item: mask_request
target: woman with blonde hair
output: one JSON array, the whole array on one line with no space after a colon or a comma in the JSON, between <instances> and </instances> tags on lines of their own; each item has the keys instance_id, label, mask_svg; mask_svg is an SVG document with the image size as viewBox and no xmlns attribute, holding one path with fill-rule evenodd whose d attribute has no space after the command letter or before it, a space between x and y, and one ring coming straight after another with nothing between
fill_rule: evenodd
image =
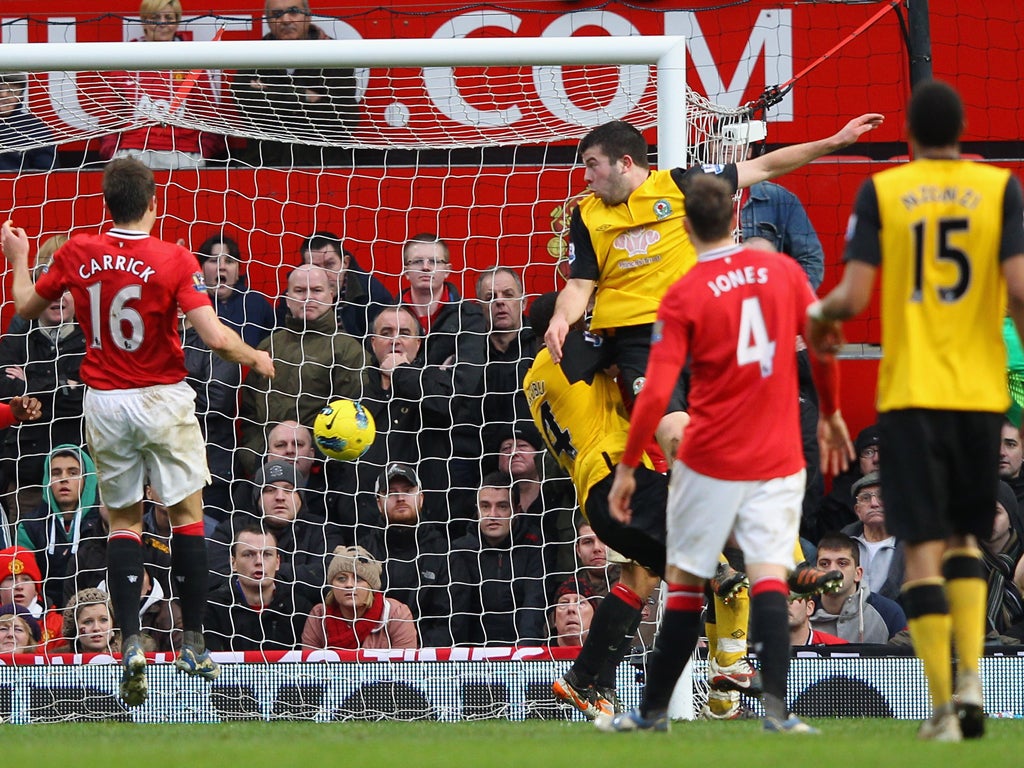
<instances>
[{"instance_id":1,"label":"woman with blonde hair","mask_svg":"<svg viewBox=\"0 0 1024 768\"><path fill-rule=\"evenodd\" d=\"M42 639L42 629L40 623L32 614L30 610L15 603L11 603L0 607L0 654L18 654L34 652Z\"/></svg>"},{"instance_id":2,"label":"woman with blonde hair","mask_svg":"<svg viewBox=\"0 0 1024 768\"><path fill-rule=\"evenodd\" d=\"M113 613L109 595L102 590L95 588L87 588L75 593L64 610L64 646L54 649L59 652L82 653L116 653L120 651L120 639L115 627Z\"/></svg>"},{"instance_id":3,"label":"woman with blonde hair","mask_svg":"<svg viewBox=\"0 0 1024 768\"><path fill-rule=\"evenodd\" d=\"M324 603L315 606L305 625L302 635L302 644L307 648L324 649L417 648L419 644L415 621L409 608L401 602L385 597L381 591L381 563L362 547L337 547L328 568L327 579L328 592Z\"/></svg>"}]
</instances>

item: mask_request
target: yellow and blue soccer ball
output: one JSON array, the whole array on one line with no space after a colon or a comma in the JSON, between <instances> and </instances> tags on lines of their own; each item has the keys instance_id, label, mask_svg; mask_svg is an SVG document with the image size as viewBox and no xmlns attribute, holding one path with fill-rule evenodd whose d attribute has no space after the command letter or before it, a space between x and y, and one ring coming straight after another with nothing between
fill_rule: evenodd
<instances>
[{"instance_id":1,"label":"yellow and blue soccer ball","mask_svg":"<svg viewBox=\"0 0 1024 768\"><path fill-rule=\"evenodd\" d=\"M359 403L349 399L338 399L325 406L315 418L314 427L314 440L320 451L328 457L344 461L352 461L363 455L372 443L376 433L373 415Z\"/></svg>"}]
</instances>

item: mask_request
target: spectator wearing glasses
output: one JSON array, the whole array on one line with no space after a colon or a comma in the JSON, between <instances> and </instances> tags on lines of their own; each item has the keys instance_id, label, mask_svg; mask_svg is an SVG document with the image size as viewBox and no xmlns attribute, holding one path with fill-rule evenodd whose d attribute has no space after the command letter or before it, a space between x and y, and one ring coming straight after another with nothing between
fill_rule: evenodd
<instances>
[{"instance_id":1,"label":"spectator wearing glasses","mask_svg":"<svg viewBox=\"0 0 1024 768\"><path fill-rule=\"evenodd\" d=\"M241 159L247 164L257 166L313 166L342 164L347 152L339 147L323 147L299 143L303 140L337 140L348 135L358 123L355 74L351 68L308 68L238 71L232 86L234 97L243 118L248 120L253 130L293 136L295 142L250 139ZM308 0L266 0L265 15L269 31L262 40L331 40L324 30L311 22L311 12Z\"/></svg>"},{"instance_id":2,"label":"spectator wearing glasses","mask_svg":"<svg viewBox=\"0 0 1024 768\"><path fill-rule=\"evenodd\" d=\"M448 503L453 516L470 517L469 510L475 509L477 488L480 478L480 432L482 425L478 393L482 390L488 354L487 326L482 309L477 302L464 300L455 285L448 280L453 270L448 244L434 233L421 233L409 239L403 247L403 275L408 287L401 295L400 303L410 308L417 317L424 332L422 355L425 366L441 366L451 378L453 395L450 405L451 424L451 459L448 463Z\"/></svg>"},{"instance_id":3,"label":"spectator wearing glasses","mask_svg":"<svg viewBox=\"0 0 1024 768\"><path fill-rule=\"evenodd\" d=\"M903 547L886 528L885 509L882 497L879 473L873 471L856 481L852 488L854 509L859 521L844 528L842 532L857 542L865 582L873 594L879 594L892 600L899 600L904 573L904 560Z\"/></svg>"},{"instance_id":4,"label":"spectator wearing glasses","mask_svg":"<svg viewBox=\"0 0 1024 768\"><path fill-rule=\"evenodd\" d=\"M852 463L848 470L836 476L833 480L831 491L823 500L818 512L817 521L819 537L829 532L840 530L859 521L854 506L854 495L852 491L854 483L871 472L878 472L880 467L880 437L877 425L873 424L865 428L858 433L855 443L857 461Z\"/></svg>"}]
</instances>

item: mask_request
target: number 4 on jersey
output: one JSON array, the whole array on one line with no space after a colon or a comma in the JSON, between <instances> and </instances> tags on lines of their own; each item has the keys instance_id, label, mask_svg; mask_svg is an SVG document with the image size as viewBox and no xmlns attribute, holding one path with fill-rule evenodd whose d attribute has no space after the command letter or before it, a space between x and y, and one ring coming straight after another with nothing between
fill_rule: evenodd
<instances>
[{"instance_id":1,"label":"number 4 on jersey","mask_svg":"<svg viewBox=\"0 0 1024 768\"><path fill-rule=\"evenodd\" d=\"M762 378L766 378L773 374L773 361L776 349L776 342L769 339L767 329L758 297L750 297L743 300L741 310L740 325L736 351L738 365L759 364Z\"/></svg>"}]
</instances>

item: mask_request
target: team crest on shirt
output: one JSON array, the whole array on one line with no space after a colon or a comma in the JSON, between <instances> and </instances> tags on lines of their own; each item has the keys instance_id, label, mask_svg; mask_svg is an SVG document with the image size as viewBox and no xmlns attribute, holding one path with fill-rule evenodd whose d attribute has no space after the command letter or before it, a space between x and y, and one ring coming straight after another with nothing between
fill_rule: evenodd
<instances>
[{"instance_id":1,"label":"team crest on shirt","mask_svg":"<svg viewBox=\"0 0 1024 768\"><path fill-rule=\"evenodd\" d=\"M660 199L653 205L653 212L658 221L669 217L672 213L672 205L665 199Z\"/></svg>"},{"instance_id":2,"label":"team crest on shirt","mask_svg":"<svg viewBox=\"0 0 1024 768\"><path fill-rule=\"evenodd\" d=\"M204 277L202 272L195 272L193 275L193 279L194 289L198 292L205 292L207 289L205 282Z\"/></svg>"}]
</instances>

